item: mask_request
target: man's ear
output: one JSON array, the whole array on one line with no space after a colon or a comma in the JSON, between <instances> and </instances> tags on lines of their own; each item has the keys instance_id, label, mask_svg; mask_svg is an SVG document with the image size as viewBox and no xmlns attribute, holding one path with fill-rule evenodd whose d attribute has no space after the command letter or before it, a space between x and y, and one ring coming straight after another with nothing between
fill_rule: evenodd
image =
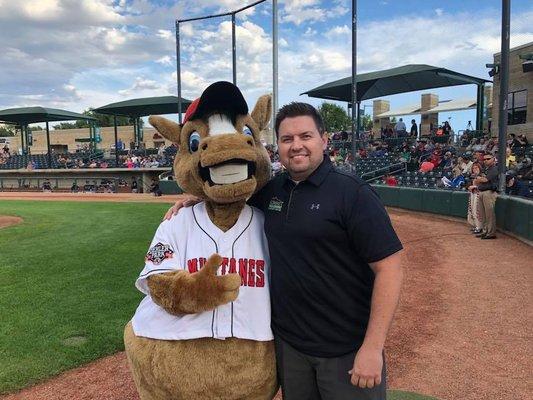
<instances>
[{"instance_id":1,"label":"man's ear","mask_svg":"<svg viewBox=\"0 0 533 400\"><path fill-rule=\"evenodd\" d=\"M258 99L253 111L252 110L251 116L258 126L259 130L262 130L266 128L270 120L272 111L272 95L263 95Z\"/></svg>"},{"instance_id":2,"label":"man's ear","mask_svg":"<svg viewBox=\"0 0 533 400\"><path fill-rule=\"evenodd\" d=\"M181 130L181 126L175 122L167 119L163 117L153 115L149 117L149 122L161 135L175 144L179 144Z\"/></svg>"}]
</instances>

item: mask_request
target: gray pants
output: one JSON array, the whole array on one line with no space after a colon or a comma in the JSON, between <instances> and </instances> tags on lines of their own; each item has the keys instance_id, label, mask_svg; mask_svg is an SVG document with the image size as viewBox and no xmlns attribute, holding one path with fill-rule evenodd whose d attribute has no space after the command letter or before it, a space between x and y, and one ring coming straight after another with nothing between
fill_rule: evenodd
<instances>
[{"instance_id":1,"label":"gray pants","mask_svg":"<svg viewBox=\"0 0 533 400\"><path fill-rule=\"evenodd\" d=\"M282 388L284 400L386 400L386 374L385 361L383 367L381 384L371 389L363 389L352 385L350 381L351 375L347 372L352 369L355 356L355 352L334 358L324 358L305 355L298 351L278 337L275 341L278 376Z\"/></svg>"},{"instance_id":2,"label":"gray pants","mask_svg":"<svg viewBox=\"0 0 533 400\"><path fill-rule=\"evenodd\" d=\"M496 231L496 227L495 204L497 196L497 192L487 190L479 193L480 200L479 204L481 217L481 221L483 226L483 230L486 235L490 236L494 235Z\"/></svg>"}]
</instances>

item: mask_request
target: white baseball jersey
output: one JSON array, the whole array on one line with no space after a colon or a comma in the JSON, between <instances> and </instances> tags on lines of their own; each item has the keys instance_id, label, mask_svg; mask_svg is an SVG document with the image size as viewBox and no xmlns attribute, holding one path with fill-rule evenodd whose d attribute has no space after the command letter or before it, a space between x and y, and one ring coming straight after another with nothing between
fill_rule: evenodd
<instances>
[{"instance_id":1,"label":"white baseball jersey","mask_svg":"<svg viewBox=\"0 0 533 400\"><path fill-rule=\"evenodd\" d=\"M261 341L273 340L273 335L270 326L269 272L270 264L266 237L264 233L264 215L257 209L246 205L234 226L226 232L219 229L209 218L204 203L200 203L192 207L184 208L170 220L163 221L157 230L146 257L146 264L136 282L136 287L147 296L141 301L132 320L133 329L137 336L168 340L177 340L210 337L221 339L232 337ZM223 257L223 262L216 274L238 273L242 276L237 300L218 307L211 311L175 316L170 314L152 300L146 280L149 275L183 269L193 273L202 268L208 258L216 252Z\"/></svg>"}]
</instances>

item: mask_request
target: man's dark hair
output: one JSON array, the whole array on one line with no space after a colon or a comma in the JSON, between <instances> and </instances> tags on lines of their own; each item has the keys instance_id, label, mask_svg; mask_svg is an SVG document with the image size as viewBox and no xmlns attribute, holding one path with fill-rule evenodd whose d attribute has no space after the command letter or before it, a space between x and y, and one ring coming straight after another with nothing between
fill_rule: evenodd
<instances>
[{"instance_id":1,"label":"man's dark hair","mask_svg":"<svg viewBox=\"0 0 533 400\"><path fill-rule=\"evenodd\" d=\"M320 114L315 107L307 103L299 102L292 102L287 104L280 108L276 116L275 123L275 128L276 136L279 137L279 127L281 123L284 119L289 118L301 116L308 116L312 117L314 121L318 131L322 137L325 131L323 120Z\"/></svg>"}]
</instances>

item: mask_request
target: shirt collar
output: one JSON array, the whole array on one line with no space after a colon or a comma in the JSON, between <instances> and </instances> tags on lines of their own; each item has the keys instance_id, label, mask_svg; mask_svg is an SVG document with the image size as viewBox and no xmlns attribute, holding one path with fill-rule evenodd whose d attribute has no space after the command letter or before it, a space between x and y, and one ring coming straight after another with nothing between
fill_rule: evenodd
<instances>
[{"instance_id":1,"label":"shirt collar","mask_svg":"<svg viewBox=\"0 0 533 400\"><path fill-rule=\"evenodd\" d=\"M324 155L323 160L319 166L312 173L308 178L302 182L308 182L316 186L320 186L325 179L328 174L333 167L329 158L327 155ZM287 181L291 181L290 176L287 172L285 175L285 184Z\"/></svg>"}]
</instances>

